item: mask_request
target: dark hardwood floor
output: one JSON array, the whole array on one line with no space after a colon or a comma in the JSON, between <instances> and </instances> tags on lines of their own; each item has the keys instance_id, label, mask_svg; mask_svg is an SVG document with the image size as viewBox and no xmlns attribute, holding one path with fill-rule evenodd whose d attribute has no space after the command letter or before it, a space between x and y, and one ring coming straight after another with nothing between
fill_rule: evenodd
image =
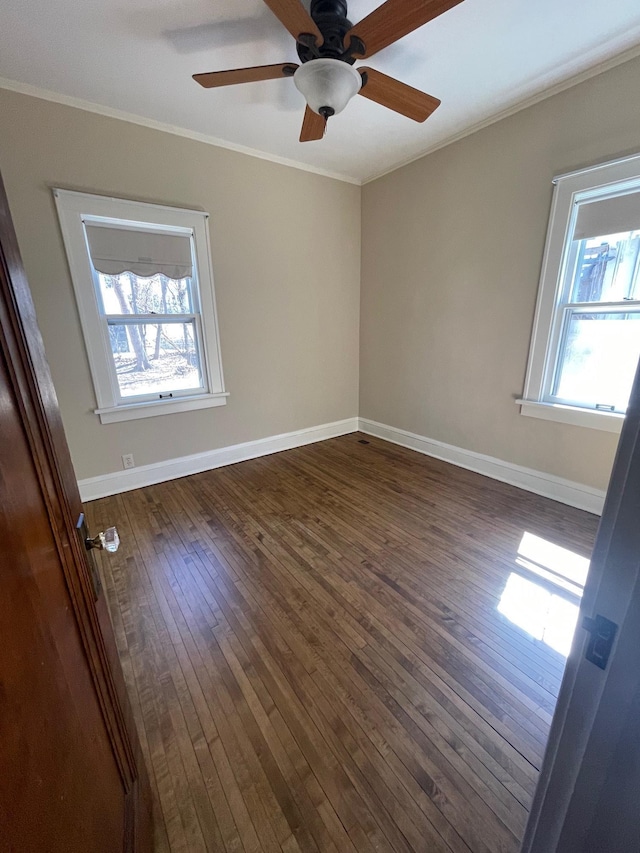
<instances>
[{"instance_id":1,"label":"dark hardwood floor","mask_svg":"<svg viewBox=\"0 0 640 853\"><path fill-rule=\"evenodd\" d=\"M564 662L563 656L523 632L497 610L525 531L588 557L597 527L596 517L370 437L351 435L93 502L86 507L92 530L116 524L123 542L117 554L101 560L106 591L155 797L157 851L275 851L507 853L518 849L543 752Z\"/></svg>"}]
</instances>

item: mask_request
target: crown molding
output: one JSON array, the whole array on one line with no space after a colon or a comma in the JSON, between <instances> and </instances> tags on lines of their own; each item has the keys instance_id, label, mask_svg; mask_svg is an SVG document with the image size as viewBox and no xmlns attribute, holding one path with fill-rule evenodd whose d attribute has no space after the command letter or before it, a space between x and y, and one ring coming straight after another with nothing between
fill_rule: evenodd
<instances>
[{"instance_id":1,"label":"crown molding","mask_svg":"<svg viewBox=\"0 0 640 853\"><path fill-rule=\"evenodd\" d=\"M361 185L364 186L375 181L433 153L517 113L590 79L640 56L640 43L616 55L601 61L587 69L549 87L542 84L538 92L525 98L498 112L445 138L432 146L383 171L374 174L362 180Z\"/></svg>"},{"instance_id":2,"label":"crown molding","mask_svg":"<svg viewBox=\"0 0 640 853\"><path fill-rule=\"evenodd\" d=\"M359 186L361 182L353 177L331 171L231 142L184 128L75 97L66 95L8 78L0 77L0 88L55 103L90 112L106 117L123 121L207 144L317 175Z\"/></svg>"},{"instance_id":3,"label":"crown molding","mask_svg":"<svg viewBox=\"0 0 640 853\"><path fill-rule=\"evenodd\" d=\"M524 98L480 121L448 136L417 154L405 159L382 171L374 173L362 180L350 176L316 167L194 131L75 97L66 95L8 78L0 77L0 88L123 121L186 138L310 173L358 186L367 185L408 165L538 103L640 56L640 44L636 44L620 53L596 63L589 68L549 87L542 82L537 92Z\"/></svg>"}]
</instances>

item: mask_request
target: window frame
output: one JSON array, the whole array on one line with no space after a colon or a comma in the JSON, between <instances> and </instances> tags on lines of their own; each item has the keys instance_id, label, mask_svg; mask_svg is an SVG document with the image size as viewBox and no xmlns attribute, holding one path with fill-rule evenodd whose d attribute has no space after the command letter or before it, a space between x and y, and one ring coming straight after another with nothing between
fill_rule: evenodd
<instances>
[{"instance_id":1,"label":"window frame","mask_svg":"<svg viewBox=\"0 0 640 853\"><path fill-rule=\"evenodd\" d=\"M55 188L53 192L69 266L97 403L94 412L103 424L224 405L228 396L224 386L208 227L209 214L203 211L191 210ZM193 273L191 281L191 309L195 317L194 328L199 339L201 373L204 386L202 390L181 392L178 388L170 399L159 399L159 395L141 395L132 399L121 396L109 336L109 319L116 316L105 313L100 294L99 276L92 263L85 230L85 222L121 226L129 224L132 230L151 230L172 234L182 234L190 236L193 256ZM163 315L142 315L131 315L138 322L158 323ZM170 315L181 318L187 315Z\"/></svg>"},{"instance_id":2,"label":"window frame","mask_svg":"<svg viewBox=\"0 0 640 853\"><path fill-rule=\"evenodd\" d=\"M572 240L580 202L617 196L640 190L640 154L556 176L553 180L554 190L546 239L523 395L517 401L522 415L619 433L624 419L623 413L578 406L571 402L554 398L551 392L558 367L558 361L566 320L563 316L568 304L561 299L567 291L571 271L577 261L577 248ZM627 313L635 313L640 307L640 301L624 302L627 307ZM570 303L570 310L580 309L588 303ZM593 312L604 303L589 303Z\"/></svg>"}]
</instances>

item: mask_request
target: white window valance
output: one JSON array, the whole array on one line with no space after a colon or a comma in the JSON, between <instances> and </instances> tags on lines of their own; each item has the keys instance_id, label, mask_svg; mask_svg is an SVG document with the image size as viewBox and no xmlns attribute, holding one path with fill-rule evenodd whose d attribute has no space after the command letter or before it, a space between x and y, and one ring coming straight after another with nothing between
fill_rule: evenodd
<instances>
[{"instance_id":1,"label":"white window valance","mask_svg":"<svg viewBox=\"0 0 640 853\"><path fill-rule=\"evenodd\" d=\"M173 234L109 227L86 223L85 225L91 259L96 270L107 275L118 275L125 272L130 272L142 277L150 277L157 274L163 274L172 279L180 279L192 276L192 262L191 239L187 234Z\"/></svg>"},{"instance_id":2,"label":"white window valance","mask_svg":"<svg viewBox=\"0 0 640 853\"><path fill-rule=\"evenodd\" d=\"M574 234L576 240L587 239L632 231L640 229L640 193L632 192L627 194L594 201L580 202Z\"/></svg>"},{"instance_id":3,"label":"white window valance","mask_svg":"<svg viewBox=\"0 0 640 853\"><path fill-rule=\"evenodd\" d=\"M94 410L102 425L224 406L227 398L223 378L209 241L209 220L207 212L76 192L57 188L53 192L72 279L97 404ZM124 294L131 292L131 307L134 289L143 297L135 306L149 313L128 314L96 268L114 276L129 269L148 283L133 282L124 288ZM162 288L150 278L158 273L191 279L169 289L167 303L162 300ZM152 369L144 370L144 356Z\"/></svg>"}]
</instances>

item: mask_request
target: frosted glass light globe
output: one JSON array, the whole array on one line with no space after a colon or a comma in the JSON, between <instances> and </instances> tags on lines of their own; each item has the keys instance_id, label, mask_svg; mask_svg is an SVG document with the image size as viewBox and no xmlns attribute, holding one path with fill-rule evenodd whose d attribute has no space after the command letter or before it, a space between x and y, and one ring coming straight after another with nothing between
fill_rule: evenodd
<instances>
[{"instance_id":1,"label":"frosted glass light globe","mask_svg":"<svg viewBox=\"0 0 640 853\"><path fill-rule=\"evenodd\" d=\"M327 110L329 115L337 114L343 110L351 98L358 93L362 85L362 78L358 71L350 65L340 60L328 58L311 60L298 68L294 75L294 82L299 91L303 94L309 107L319 115L323 115L323 108Z\"/></svg>"}]
</instances>

